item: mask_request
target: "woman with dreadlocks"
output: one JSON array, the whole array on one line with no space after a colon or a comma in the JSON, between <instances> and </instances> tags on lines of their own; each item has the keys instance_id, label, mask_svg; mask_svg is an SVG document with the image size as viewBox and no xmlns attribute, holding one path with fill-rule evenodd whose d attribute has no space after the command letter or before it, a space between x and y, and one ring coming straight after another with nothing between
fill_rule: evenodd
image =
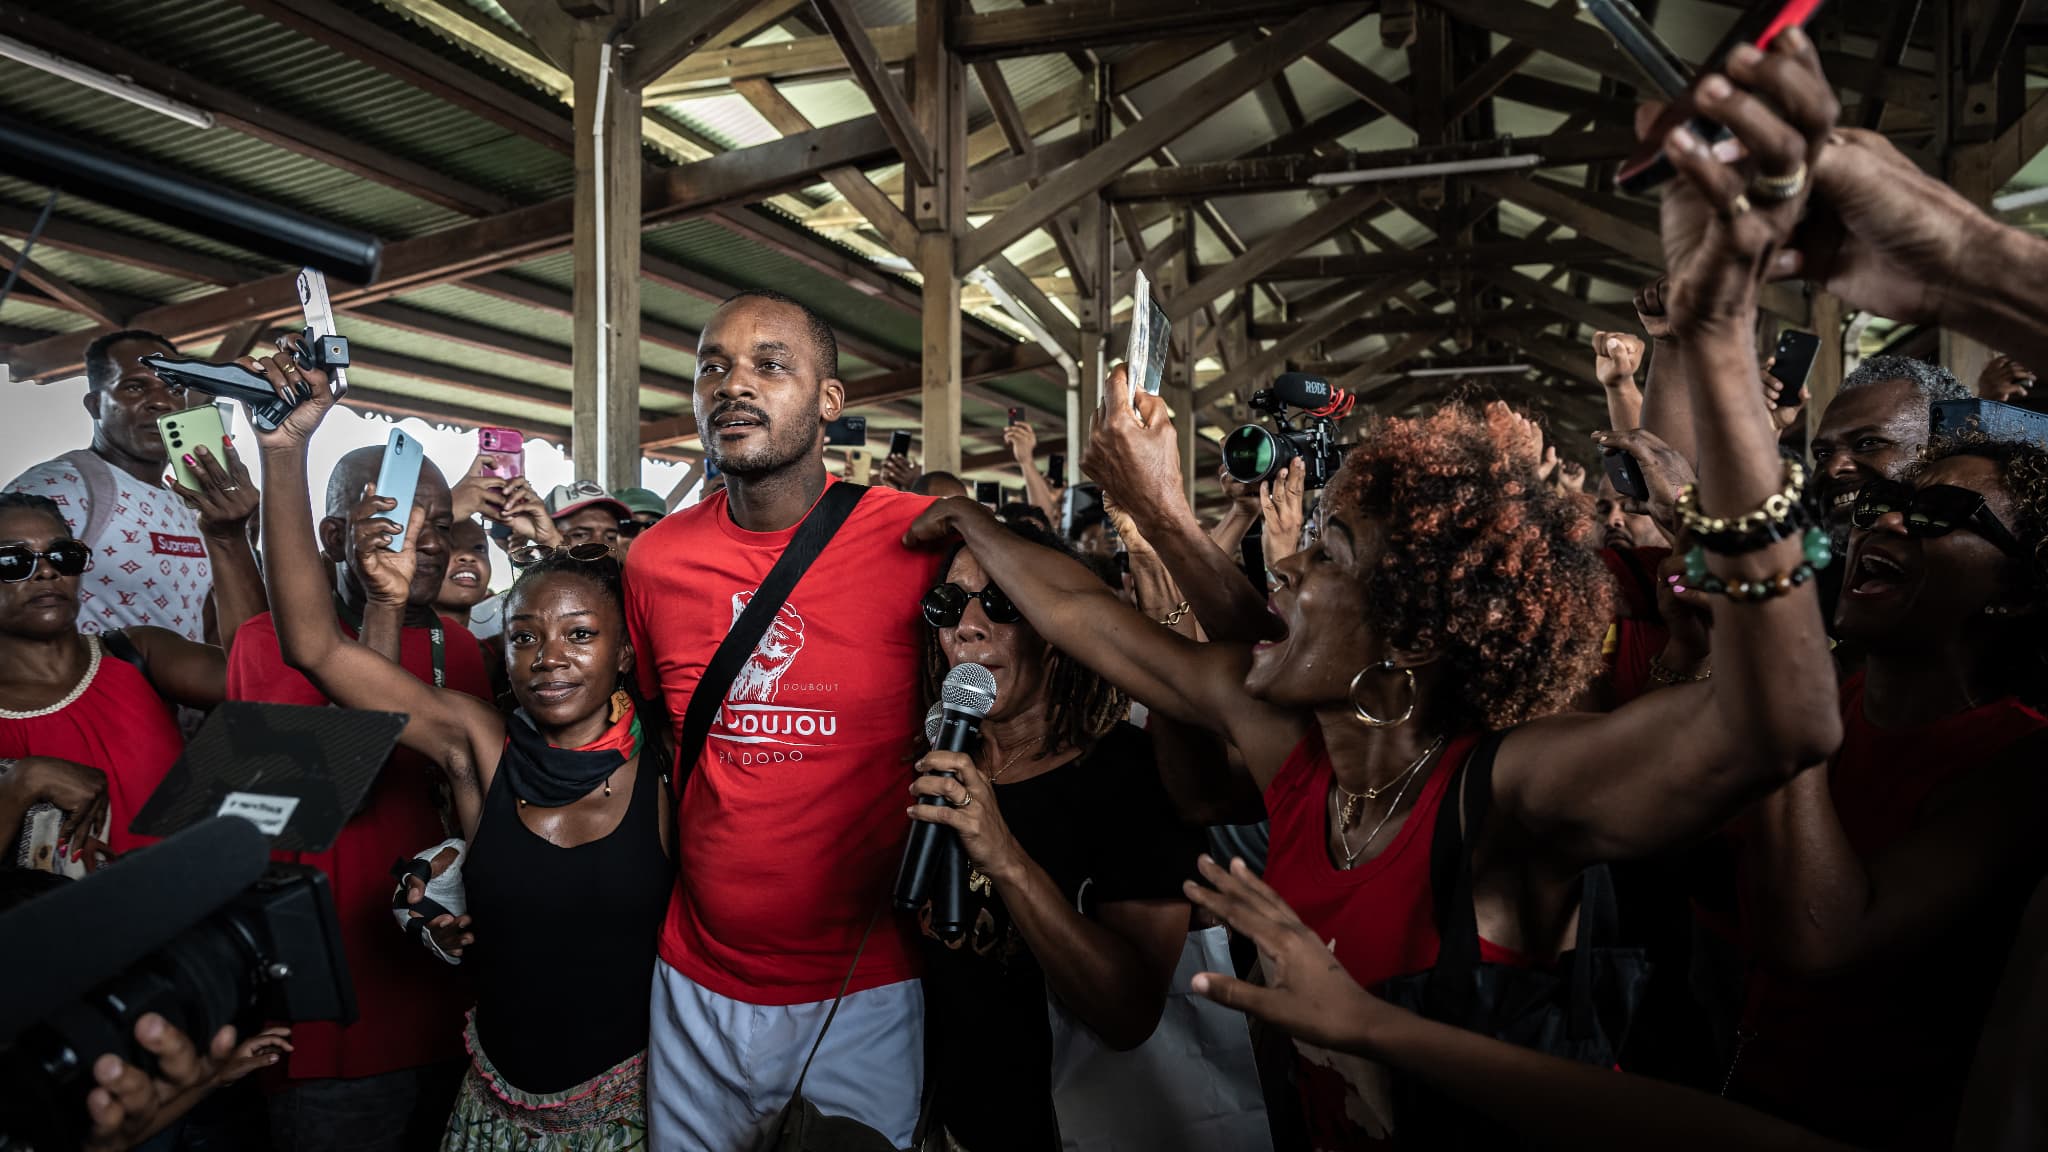
<instances>
[{"instance_id":1,"label":"woman with dreadlocks","mask_svg":"<svg viewBox=\"0 0 2048 1152\"><path fill-rule=\"evenodd\" d=\"M314 540L305 473L306 446L333 401L325 376L279 354L262 365L278 394L301 400L280 428L260 435L266 472L267 580L283 657L340 707L407 713L401 743L442 769L467 849L465 873L469 911L483 927L478 939L449 937L473 972L476 1003L463 1039L472 1060L441 1147L462 1152L516 1148L538 1152L602 1152L646 1146L644 1075L657 937L673 882L671 808L662 801L660 723L641 726L629 688L635 655L627 637L617 563L603 545L528 549L504 609L504 663L518 707L509 718L475 696L433 686L340 631ZM389 548L398 526L375 518L353 546L372 609L402 603L411 583L425 513L415 506L400 549ZM373 516L392 512L394 500L371 499Z\"/></svg>"},{"instance_id":2,"label":"woman with dreadlocks","mask_svg":"<svg viewBox=\"0 0 2048 1152\"><path fill-rule=\"evenodd\" d=\"M933 1131L974 1152L1058 1147L1047 993L1113 1050L1134 1049L1154 1031L1188 930L1190 909L1180 887L1201 840L1181 826L1156 772L1150 742L1143 731L1123 722L1127 699L1088 668L1049 645L1020 615L970 553L956 547L941 582L925 596L928 689L957 664L980 663L996 677L996 708L983 720L981 748L975 756L934 751L919 765L922 773L957 773L957 785L944 775L922 774L911 791L919 796L946 793L955 807L915 805L911 817L954 827L971 864L965 936L947 943L925 927L927 1070L931 1078ZM1006 531L1032 544L1073 556L1056 538L1029 524L1010 523Z\"/></svg>"}]
</instances>

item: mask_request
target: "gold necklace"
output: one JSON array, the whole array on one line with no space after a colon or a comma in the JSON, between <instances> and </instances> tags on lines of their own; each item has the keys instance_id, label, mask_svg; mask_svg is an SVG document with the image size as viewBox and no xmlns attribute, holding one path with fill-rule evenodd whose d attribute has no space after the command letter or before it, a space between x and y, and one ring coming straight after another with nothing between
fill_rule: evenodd
<instances>
[{"instance_id":1,"label":"gold necklace","mask_svg":"<svg viewBox=\"0 0 2048 1152\"><path fill-rule=\"evenodd\" d=\"M1014 752L1004 760L995 773L991 774L989 780L992 785L1028 750L1042 746L1044 742L1042 737L1037 741Z\"/></svg>"},{"instance_id":2,"label":"gold necklace","mask_svg":"<svg viewBox=\"0 0 2048 1152\"><path fill-rule=\"evenodd\" d=\"M1376 791L1368 789L1369 793L1383 792L1398 782L1400 786L1386 811L1355 852L1349 845L1347 830L1353 807L1351 800L1363 801L1367 796L1350 793L1337 784L1333 775L1333 784L1338 794L1350 797L1343 806L1343 818L1338 827L1340 850L1344 857L1344 870L1350 870L1370 847L1396 811L1416 773L1444 745L1445 737L1440 735L1395 781L1391 781Z\"/></svg>"}]
</instances>

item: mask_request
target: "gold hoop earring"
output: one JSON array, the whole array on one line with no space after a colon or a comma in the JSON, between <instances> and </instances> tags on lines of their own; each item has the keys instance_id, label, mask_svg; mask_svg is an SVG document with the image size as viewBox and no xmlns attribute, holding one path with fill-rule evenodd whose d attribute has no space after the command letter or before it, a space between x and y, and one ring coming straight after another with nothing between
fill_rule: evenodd
<instances>
[{"instance_id":1,"label":"gold hoop earring","mask_svg":"<svg viewBox=\"0 0 2048 1152\"><path fill-rule=\"evenodd\" d=\"M1411 669L1399 669L1406 681L1407 697L1405 706L1398 716L1390 719L1374 716L1358 699L1357 690L1360 682L1368 672L1394 672L1396 668L1392 658L1379 663L1366 666L1355 675L1350 685L1348 698L1358 720L1370 727L1379 728L1397 727L1409 721L1413 716L1417 702L1418 694L1415 675Z\"/></svg>"}]
</instances>

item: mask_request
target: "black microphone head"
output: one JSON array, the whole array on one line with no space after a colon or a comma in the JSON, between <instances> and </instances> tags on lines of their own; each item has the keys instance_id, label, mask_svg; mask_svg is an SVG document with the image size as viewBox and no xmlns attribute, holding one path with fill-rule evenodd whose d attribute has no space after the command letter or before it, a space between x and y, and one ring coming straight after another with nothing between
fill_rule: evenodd
<instances>
[{"instance_id":1,"label":"black microphone head","mask_svg":"<svg viewBox=\"0 0 2048 1152\"><path fill-rule=\"evenodd\" d=\"M924 721L924 728L927 744L936 745L943 724L943 719L946 707L944 703L934 703L929 710Z\"/></svg>"},{"instance_id":2,"label":"black microphone head","mask_svg":"<svg viewBox=\"0 0 2048 1152\"><path fill-rule=\"evenodd\" d=\"M987 716L996 703L996 682L992 673L980 664L966 663L954 667L947 675L942 686L942 702L944 709L962 713L979 718Z\"/></svg>"},{"instance_id":3,"label":"black microphone head","mask_svg":"<svg viewBox=\"0 0 2048 1152\"><path fill-rule=\"evenodd\" d=\"M1270 389L1274 396L1292 407L1307 409L1318 409L1327 406L1333 397L1330 382L1324 377L1302 372L1283 372L1275 378Z\"/></svg>"}]
</instances>

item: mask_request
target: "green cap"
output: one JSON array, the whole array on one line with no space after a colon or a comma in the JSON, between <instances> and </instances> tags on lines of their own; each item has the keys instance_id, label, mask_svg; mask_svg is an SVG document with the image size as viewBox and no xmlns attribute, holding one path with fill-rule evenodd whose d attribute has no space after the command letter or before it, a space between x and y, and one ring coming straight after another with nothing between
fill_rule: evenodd
<instances>
[{"instance_id":1,"label":"green cap","mask_svg":"<svg viewBox=\"0 0 2048 1152\"><path fill-rule=\"evenodd\" d=\"M630 487L617 490L612 493L614 498L625 505L633 513L649 513L657 515L665 515L668 511L666 501L651 490L637 487Z\"/></svg>"}]
</instances>

